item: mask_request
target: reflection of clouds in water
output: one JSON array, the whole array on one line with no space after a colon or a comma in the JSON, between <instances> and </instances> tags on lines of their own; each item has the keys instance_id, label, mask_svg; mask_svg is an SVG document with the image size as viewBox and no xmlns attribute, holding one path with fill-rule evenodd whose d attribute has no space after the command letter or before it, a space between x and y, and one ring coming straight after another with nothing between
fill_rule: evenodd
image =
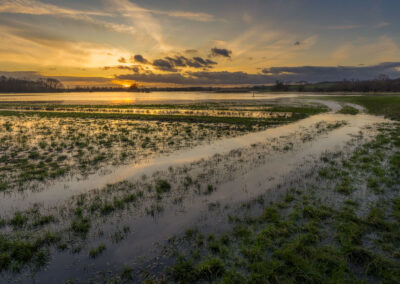
<instances>
[{"instance_id":1,"label":"reflection of clouds in water","mask_svg":"<svg viewBox=\"0 0 400 284\"><path fill-rule=\"evenodd\" d=\"M54 103L71 104L103 104L108 103L123 104L129 102L140 104L151 103L177 103L188 102L195 103L211 101L252 101L250 102L264 101L282 98L292 98L300 96L294 93L290 94L281 94L257 93L254 98L252 93L218 93L196 92L155 92L147 93L125 92L95 92L91 93L85 92L74 92L72 93L60 93L26 94L0 95L1 101L8 102L39 102L46 103L50 102Z\"/></svg>"}]
</instances>

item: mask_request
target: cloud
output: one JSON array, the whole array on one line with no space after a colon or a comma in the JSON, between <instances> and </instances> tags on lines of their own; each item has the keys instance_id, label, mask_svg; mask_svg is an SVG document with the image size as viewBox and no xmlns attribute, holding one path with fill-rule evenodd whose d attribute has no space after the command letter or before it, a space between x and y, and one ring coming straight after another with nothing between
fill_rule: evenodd
<instances>
[{"instance_id":1,"label":"cloud","mask_svg":"<svg viewBox=\"0 0 400 284\"><path fill-rule=\"evenodd\" d=\"M54 17L58 17L81 21L113 31L120 33L136 34L137 31L134 27L108 21L100 20L95 16L108 17L114 16L112 14L99 11L86 11L66 8L50 4L46 4L38 1L30 0L2 0L0 3L0 13L20 14L35 15L46 15Z\"/></svg>"},{"instance_id":2,"label":"cloud","mask_svg":"<svg viewBox=\"0 0 400 284\"><path fill-rule=\"evenodd\" d=\"M110 78L100 77L88 77L70 76L47 76L45 77L54 78L59 80L62 82L91 82L104 83L108 83L110 82Z\"/></svg>"},{"instance_id":3,"label":"cloud","mask_svg":"<svg viewBox=\"0 0 400 284\"><path fill-rule=\"evenodd\" d=\"M143 64L147 64L149 63L147 59L145 59L142 55L139 54L132 56L130 59L131 62L138 62Z\"/></svg>"},{"instance_id":4,"label":"cloud","mask_svg":"<svg viewBox=\"0 0 400 284\"><path fill-rule=\"evenodd\" d=\"M112 6L116 2L118 2L126 8L124 15L130 16L132 12L140 14L157 15L163 15L176 18L181 18L186 20L202 22L213 22L218 20L212 15L207 13L200 12L182 11L177 10L173 11L168 11L144 8L136 4L130 2L126 0L117 0L119 1L112 0L108 0Z\"/></svg>"},{"instance_id":5,"label":"cloud","mask_svg":"<svg viewBox=\"0 0 400 284\"><path fill-rule=\"evenodd\" d=\"M390 25L390 23L388 22L383 22L379 23L374 27L378 28L382 28Z\"/></svg>"},{"instance_id":6,"label":"cloud","mask_svg":"<svg viewBox=\"0 0 400 284\"><path fill-rule=\"evenodd\" d=\"M357 29L363 27L362 25L340 25L336 26L331 26L327 28L333 30L338 30L342 31L347 30L352 30Z\"/></svg>"},{"instance_id":7,"label":"cloud","mask_svg":"<svg viewBox=\"0 0 400 284\"><path fill-rule=\"evenodd\" d=\"M218 63L209 59L204 59L200 57L193 57L193 61L191 62L196 62L193 64L200 64L200 66L194 66L189 65L189 60L187 61L189 66L197 68L206 67L210 67L217 64Z\"/></svg>"},{"instance_id":8,"label":"cloud","mask_svg":"<svg viewBox=\"0 0 400 284\"><path fill-rule=\"evenodd\" d=\"M159 70L164 71L172 72L176 72L177 70L171 62L167 60L163 59L157 59L155 60L154 60L152 65Z\"/></svg>"},{"instance_id":9,"label":"cloud","mask_svg":"<svg viewBox=\"0 0 400 284\"><path fill-rule=\"evenodd\" d=\"M103 67L103 70L126 70L131 71L135 73L139 73L142 69L143 70L142 66L138 65L133 65L129 66L123 65L118 65L116 66L107 66Z\"/></svg>"},{"instance_id":10,"label":"cloud","mask_svg":"<svg viewBox=\"0 0 400 284\"><path fill-rule=\"evenodd\" d=\"M216 48L216 47L211 49L211 53L210 55L214 57L220 56L230 58L232 53L232 51L227 49L221 48Z\"/></svg>"},{"instance_id":11,"label":"cloud","mask_svg":"<svg viewBox=\"0 0 400 284\"><path fill-rule=\"evenodd\" d=\"M168 56L161 59L155 59L152 65L157 69L162 71L175 72L179 71L180 68L202 68L207 69L212 67L218 63L209 59L204 59L200 57L196 57L188 58L184 56L176 56L174 57Z\"/></svg>"},{"instance_id":12,"label":"cloud","mask_svg":"<svg viewBox=\"0 0 400 284\"><path fill-rule=\"evenodd\" d=\"M2 0L0 4L0 13L17 13L21 14L42 15L55 15L53 14L62 15L87 15L106 16L110 15L107 13L96 11L83 11L72 9L65 8L50 4L46 4L38 1L32 0Z\"/></svg>"},{"instance_id":13,"label":"cloud","mask_svg":"<svg viewBox=\"0 0 400 284\"><path fill-rule=\"evenodd\" d=\"M384 35L377 38L369 39L363 38L359 38L339 45L332 55L332 62L338 63L355 64L362 62L369 64L373 62L379 62L394 61L400 58L400 48L395 40L388 36Z\"/></svg>"},{"instance_id":14,"label":"cloud","mask_svg":"<svg viewBox=\"0 0 400 284\"><path fill-rule=\"evenodd\" d=\"M205 13L194 12L174 11L160 11L152 10L150 11L151 13L167 15L171 17L183 18L189 20L203 22L212 22L217 20L212 15Z\"/></svg>"},{"instance_id":15,"label":"cloud","mask_svg":"<svg viewBox=\"0 0 400 284\"><path fill-rule=\"evenodd\" d=\"M122 57L121 56L118 60L119 63L127 63L127 62L126 58Z\"/></svg>"},{"instance_id":16,"label":"cloud","mask_svg":"<svg viewBox=\"0 0 400 284\"><path fill-rule=\"evenodd\" d=\"M400 77L400 71L396 69L400 67L400 62L387 62L369 66L341 66L333 67L311 66L289 67L274 67L263 69L262 73L266 74L272 77L275 77L281 80L294 82L299 81L319 82L326 81L340 81L344 79L371 80L380 75L385 74L392 78Z\"/></svg>"},{"instance_id":17,"label":"cloud","mask_svg":"<svg viewBox=\"0 0 400 284\"><path fill-rule=\"evenodd\" d=\"M373 79L382 74L388 75L391 78L395 78L400 77L400 62L388 62L370 66L343 66L333 67L311 66L287 67L274 67L263 69L261 74L251 74L244 72L238 72L218 71L212 72L208 71L162 74L151 73L151 72L139 74L127 74L115 76L117 79L126 80L132 80L145 83L169 83L185 85L244 85L267 84L273 83L277 80L288 82L293 82L306 81L311 82L334 81L341 81L344 79L353 79L366 80Z\"/></svg>"},{"instance_id":18,"label":"cloud","mask_svg":"<svg viewBox=\"0 0 400 284\"><path fill-rule=\"evenodd\" d=\"M374 79L383 74L389 76L389 78L400 78L400 62L387 62L369 66L338 66L334 67L314 66L282 67L277 67L265 68L262 73L252 74L244 72L213 71L194 71L158 74L150 71L140 72L141 66L136 65L128 66L118 66L104 67L104 69L119 69L132 71L132 74L127 74L115 75L114 79L119 80L132 80L143 83L193 85L246 85L271 84L278 80L286 82L294 82L305 81L312 82L335 81L341 81L344 79L354 79L365 80ZM55 78L68 85L97 84L112 85L112 79L104 77L86 77L64 76L49 76ZM26 71L12 72L0 71L0 76L30 79L47 78L36 71Z\"/></svg>"},{"instance_id":19,"label":"cloud","mask_svg":"<svg viewBox=\"0 0 400 284\"><path fill-rule=\"evenodd\" d=\"M0 32L2 39L0 43L1 62L11 62L14 64L19 64L41 66L68 66L91 67L96 67L109 65L115 63L115 58L107 54L124 54L127 52L105 45L87 42L78 42L65 39L59 35L46 33L39 30L32 30L31 26L18 23L12 26L6 25L2 25L2 20L0 17Z\"/></svg>"},{"instance_id":20,"label":"cloud","mask_svg":"<svg viewBox=\"0 0 400 284\"><path fill-rule=\"evenodd\" d=\"M153 17L151 13L147 10L127 0L115 0L111 1L108 1L110 5L110 9L129 19L134 26L144 35L146 39L149 38L156 43L154 47L162 51L168 51L174 49L174 46L168 44L164 38L164 34L162 28L157 19Z\"/></svg>"},{"instance_id":21,"label":"cloud","mask_svg":"<svg viewBox=\"0 0 400 284\"><path fill-rule=\"evenodd\" d=\"M185 49L185 53L190 54L195 54L199 51L195 49L187 49L186 51Z\"/></svg>"},{"instance_id":22,"label":"cloud","mask_svg":"<svg viewBox=\"0 0 400 284\"><path fill-rule=\"evenodd\" d=\"M261 74L250 74L243 72L234 72L222 71L216 72L203 71L199 72L187 72L183 74L179 73L159 74L154 73L140 74L131 74L119 75L115 78L122 80L133 80L145 83L170 83L184 85L230 85L253 84L265 84L275 82L268 76Z\"/></svg>"}]
</instances>

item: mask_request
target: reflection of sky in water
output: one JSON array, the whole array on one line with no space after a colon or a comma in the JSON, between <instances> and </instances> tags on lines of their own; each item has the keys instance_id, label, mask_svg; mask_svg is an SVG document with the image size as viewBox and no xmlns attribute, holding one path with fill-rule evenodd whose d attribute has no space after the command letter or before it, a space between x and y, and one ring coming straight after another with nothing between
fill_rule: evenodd
<instances>
[{"instance_id":1,"label":"reflection of sky in water","mask_svg":"<svg viewBox=\"0 0 400 284\"><path fill-rule=\"evenodd\" d=\"M0 203L0 208L6 211L13 207L26 206L26 202L42 202L48 205L64 200L73 195L86 192L96 188L100 189L109 184L116 183L125 180L134 180L144 175L150 176L158 171L165 171L171 166L182 166L188 163L195 162L201 159L208 159L216 154L225 154L232 150L244 147L249 147L253 144L258 143L264 143L268 140L273 139L281 139L283 135L287 136L298 131L304 131L304 128L314 129L316 123L321 121L328 122L335 122L339 120L347 121L348 125L324 135L309 143L305 143L300 152L295 155L292 152L288 159L286 154L276 159L274 163L268 165L269 170L275 169L288 170L301 163L303 158L307 156L317 156L326 151L333 150L338 146L342 146L352 137L348 134L356 134L364 127L374 123L387 121L384 118L367 115L350 116L337 114L321 114L286 125L281 126L254 133L250 133L245 135L216 141L212 143L178 151L173 153L136 163L120 166L112 166L104 168L107 174L97 173L90 175L85 179L72 179L67 181L63 180L53 183L51 187L46 190L29 194L29 201L20 196L4 196Z\"/></svg>"},{"instance_id":2,"label":"reflection of sky in water","mask_svg":"<svg viewBox=\"0 0 400 284\"><path fill-rule=\"evenodd\" d=\"M76 92L72 93L59 93L25 94L0 94L1 102L35 102L69 104L97 104L101 103L116 104L128 104L178 102L214 101L215 100L261 100L296 97L300 95L296 94L277 94L265 93L261 94L257 93L253 94L254 93L219 93L197 92L159 92L145 93L123 92L95 92L91 93L85 92L82 93Z\"/></svg>"},{"instance_id":3,"label":"reflection of sky in water","mask_svg":"<svg viewBox=\"0 0 400 284\"><path fill-rule=\"evenodd\" d=\"M287 118L292 117L292 112L268 112L266 107L258 108L265 111L258 111L254 110L252 111L236 109L214 110L203 110L181 109L168 109L160 108L162 109L152 108L106 108L108 107L100 108L82 107L78 108L64 107L59 107L51 110L52 111L67 112L79 112L102 113L120 113L131 114L154 115L168 115L191 116L202 116L225 117L233 117L256 118ZM23 109L27 112L30 111L44 111L48 110L47 107L40 108L36 107L32 109ZM15 108L11 107L4 109L14 110Z\"/></svg>"}]
</instances>

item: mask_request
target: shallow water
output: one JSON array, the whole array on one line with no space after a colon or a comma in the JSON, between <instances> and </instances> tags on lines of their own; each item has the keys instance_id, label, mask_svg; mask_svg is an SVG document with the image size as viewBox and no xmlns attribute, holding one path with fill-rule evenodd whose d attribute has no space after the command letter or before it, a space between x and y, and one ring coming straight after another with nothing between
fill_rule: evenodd
<instances>
[{"instance_id":1,"label":"shallow water","mask_svg":"<svg viewBox=\"0 0 400 284\"><path fill-rule=\"evenodd\" d=\"M75 92L69 93L38 93L32 94L28 93L16 94L0 94L0 101L3 103L40 103L63 104L85 104L89 105L100 104L154 104L177 103L194 103L212 101L258 101L285 98L293 98L301 96L313 96L312 94L296 93L287 93L283 94L269 93L238 93L223 93L201 92L155 92L147 93L125 92L85 92L83 93Z\"/></svg>"},{"instance_id":2,"label":"shallow water","mask_svg":"<svg viewBox=\"0 0 400 284\"><path fill-rule=\"evenodd\" d=\"M209 211L209 202L218 202L221 208L228 206L234 207L265 193L273 195L272 189L284 181L293 177L297 171L304 170L309 160L318 159L320 155L328 151L341 151L352 138L367 127L375 123L388 122L384 118L362 114L356 116L328 113L313 116L297 122L237 137L222 140L161 156L130 165L106 167L101 173L97 173L82 179L76 177L51 184L45 190L34 192L28 190L21 193L14 192L10 195L4 195L0 202L0 207L3 212L25 208L36 202L42 203L47 207L63 203L72 196L95 189L100 189L109 184L125 180L134 181L140 179L143 175L150 176L160 171L167 174L170 167L178 168L198 162L200 168L208 164L200 162L215 159L215 155L229 155L230 151L246 148L248 152L256 156L257 150L250 151L255 143L269 144L273 141L284 141L284 137L293 137L296 147L288 151L277 151L267 156L266 160L259 164L255 163L252 168L243 164L243 171L235 171L235 176L227 178L217 186L218 190L207 196L199 195L184 199L182 204L175 205L170 202L164 206L164 211L155 218L148 215L110 217L101 227L106 233L111 231L117 226L129 225L132 231L126 239L116 244L108 240L97 238L89 243L92 248L100 241L107 243L107 250L95 260L89 259L86 249L81 254L72 254L68 252L56 252L48 267L34 277L36 281L46 283L63 282L69 278L88 279L101 270L117 272L126 264L133 266L138 263L138 256L154 257L155 243L165 243L172 235L181 233L184 229L198 225L217 225L225 215ZM346 125L328 132L320 134L310 141L302 141L297 133L308 132L315 128L315 124L322 121L333 123L339 121L347 121ZM340 109L340 105L336 103L321 101L335 111ZM23 282L32 282L26 277ZM230 171L224 168L221 170Z\"/></svg>"},{"instance_id":3,"label":"shallow water","mask_svg":"<svg viewBox=\"0 0 400 284\"><path fill-rule=\"evenodd\" d=\"M208 159L216 154L225 154L232 150L244 147L249 147L253 144L267 141L273 139L278 139L283 135L290 135L302 128L309 128L319 121L334 122L340 120L348 121L348 125L335 132L336 134L328 139L320 138L312 144L311 148L307 151L303 150L304 154L302 157L308 155L316 155L325 150L323 146L319 146L319 143L326 143L326 141L332 141L329 143L344 143L349 136L347 134L355 134L364 127L372 123L383 122L384 118L368 115L362 115L352 116L329 113L327 114L316 115L291 124L280 126L263 131L226 139L188 149L175 151L171 154L164 155L137 163L120 166L112 166L106 167L100 172L84 177L75 176L67 180L62 180L52 183L44 190L35 192L30 190L26 190L22 192L18 192L4 193L0 201L0 207L2 212L20 210L35 203L43 204L46 206L51 206L62 202L71 196L89 191L93 189L100 189L107 185L119 182L125 180L136 180L144 175L149 176L159 171L164 171L171 167L186 165L202 159ZM275 163L274 168L284 171L285 168L289 168L287 158L279 157Z\"/></svg>"},{"instance_id":4,"label":"shallow water","mask_svg":"<svg viewBox=\"0 0 400 284\"><path fill-rule=\"evenodd\" d=\"M96 271L105 270L117 271L126 264L137 263L139 257L154 257L155 243L165 243L172 235L181 233L185 229L195 226L223 224L221 220L225 214L220 214L216 211L210 213L209 208L210 202L218 202L221 208L227 206L234 207L244 202L251 200L275 187L285 181L296 176L296 171L304 171L311 160L319 158L323 153L343 150L353 138L367 127L375 123L386 122L384 118L367 115L359 115L355 116L332 114L324 114L315 116L295 123L260 132L223 140L207 145L200 146L189 150L177 152L165 157L160 157L135 166L127 166L116 169L108 176L98 176L93 179L76 183L75 191L81 188L88 189L92 186L100 187L106 184L123 180L132 180L144 174L149 175L153 172L160 170L167 170L169 166L181 166L197 160L210 159L216 154L226 154L235 149L252 147L253 143L266 143L271 140L293 135L297 138L296 131L305 131L321 120L332 122L343 120L348 121L347 125L315 137L315 139L301 143L291 151L278 151L268 156L265 162L248 171L244 171L238 174L232 179L219 184L217 191L207 196L199 195L186 199L179 205L168 204L162 213L155 218L146 215L133 218L124 218L120 221L114 220L105 225L106 228L119 223L119 226L128 225L134 230L125 240L117 244L107 243L107 249L102 256L95 260L88 260L87 255L57 254L45 272L41 272L36 276L38 281L56 281L62 271L70 276L79 278L83 275L93 275Z\"/></svg>"}]
</instances>

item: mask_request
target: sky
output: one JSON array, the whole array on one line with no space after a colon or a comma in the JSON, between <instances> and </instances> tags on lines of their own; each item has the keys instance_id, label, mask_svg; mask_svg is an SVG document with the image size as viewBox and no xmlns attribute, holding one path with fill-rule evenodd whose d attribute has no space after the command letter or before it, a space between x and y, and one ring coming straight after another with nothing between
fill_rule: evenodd
<instances>
[{"instance_id":1,"label":"sky","mask_svg":"<svg viewBox=\"0 0 400 284\"><path fill-rule=\"evenodd\" d=\"M87 85L94 86L128 86L134 82L142 86L206 86L270 84L278 80L289 82L307 81L312 82L352 79L372 79L384 74L392 78L400 77L400 1L394 0L167 0L0 0L0 75L31 79L50 77L59 79L67 86Z\"/></svg>"}]
</instances>

